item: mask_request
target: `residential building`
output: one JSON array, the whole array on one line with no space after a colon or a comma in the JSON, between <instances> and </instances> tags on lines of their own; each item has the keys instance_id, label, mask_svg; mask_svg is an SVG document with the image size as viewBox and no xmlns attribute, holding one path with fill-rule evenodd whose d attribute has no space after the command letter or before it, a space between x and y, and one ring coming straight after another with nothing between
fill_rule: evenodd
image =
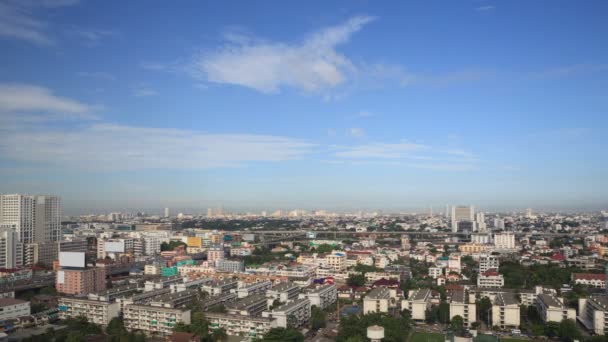
<instances>
[{"instance_id":1,"label":"residential building","mask_svg":"<svg viewBox=\"0 0 608 342\"><path fill-rule=\"evenodd\" d=\"M408 299L402 300L401 307L402 309L406 309L410 311L412 319L418 321L424 321L426 318L426 313L430 306L431 289L425 288L421 288L423 289L410 290L408 294Z\"/></svg>"},{"instance_id":2,"label":"residential building","mask_svg":"<svg viewBox=\"0 0 608 342\"><path fill-rule=\"evenodd\" d=\"M463 319L465 327L470 327L472 323L476 321L476 305L473 299L472 303L466 289L462 288L463 289L455 289L450 292L450 299L449 303L450 307L450 320L456 316L461 316Z\"/></svg>"},{"instance_id":3,"label":"residential building","mask_svg":"<svg viewBox=\"0 0 608 342\"><path fill-rule=\"evenodd\" d=\"M278 299L281 303L285 303L290 300L297 298L300 291L300 287L290 282L283 282L278 284L266 291L266 296L268 300L269 305L272 305L274 301Z\"/></svg>"},{"instance_id":4,"label":"residential building","mask_svg":"<svg viewBox=\"0 0 608 342\"><path fill-rule=\"evenodd\" d=\"M12 269L17 268L23 266L23 247L19 239L19 233L13 228L7 228L0 228L0 268Z\"/></svg>"},{"instance_id":5,"label":"residential building","mask_svg":"<svg viewBox=\"0 0 608 342\"><path fill-rule=\"evenodd\" d=\"M226 308L229 314L247 316L258 316L264 311L268 309L267 300L265 294L257 294L245 297L233 302L226 304Z\"/></svg>"},{"instance_id":6,"label":"residential building","mask_svg":"<svg viewBox=\"0 0 608 342\"><path fill-rule=\"evenodd\" d=\"M159 335L166 336L171 334L175 325L181 322L187 325L191 323L191 311L179 308L171 308L147 305L138 305L133 304L129 305L125 305L123 312L124 327L130 331L141 331L147 335Z\"/></svg>"},{"instance_id":7,"label":"residential building","mask_svg":"<svg viewBox=\"0 0 608 342\"><path fill-rule=\"evenodd\" d=\"M262 281L260 282L254 283L237 289L236 292L239 299L247 297L256 294L265 294L267 290L271 288L272 286L272 282L270 281Z\"/></svg>"},{"instance_id":8,"label":"residential building","mask_svg":"<svg viewBox=\"0 0 608 342\"><path fill-rule=\"evenodd\" d=\"M209 330L224 329L228 335L235 336L242 336L252 338L260 338L272 328L276 327L276 320L269 317L259 317L236 315L226 314L220 313L206 312L205 316L209 323Z\"/></svg>"},{"instance_id":9,"label":"residential building","mask_svg":"<svg viewBox=\"0 0 608 342\"><path fill-rule=\"evenodd\" d=\"M24 316L29 316L31 312L30 306L30 302L18 299L12 298L0 298L0 321L9 319L13 319Z\"/></svg>"},{"instance_id":10,"label":"residential building","mask_svg":"<svg viewBox=\"0 0 608 342\"><path fill-rule=\"evenodd\" d=\"M477 280L477 286L483 288L500 288L504 286L504 279L503 275L498 273L495 269L491 269L479 274Z\"/></svg>"},{"instance_id":11,"label":"residential building","mask_svg":"<svg viewBox=\"0 0 608 342\"><path fill-rule=\"evenodd\" d=\"M479 258L479 272L482 273L492 269L498 270L499 268L499 260L497 256L493 255L489 255L485 254L487 255L481 255Z\"/></svg>"},{"instance_id":12,"label":"residential building","mask_svg":"<svg viewBox=\"0 0 608 342\"><path fill-rule=\"evenodd\" d=\"M384 313L388 312L391 297L390 290L385 287L377 287L369 292L364 298L363 305L363 314L374 313Z\"/></svg>"},{"instance_id":13,"label":"residential building","mask_svg":"<svg viewBox=\"0 0 608 342\"><path fill-rule=\"evenodd\" d=\"M112 318L120 316L120 304L116 302L112 302L105 300L94 300L82 298L60 297L58 301L59 318L63 319L70 318L74 318L80 316L86 317L89 322L105 326L109 323Z\"/></svg>"},{"instance_id":14,"label":"residential building","mask_svg":"<svg viewBox=\"0 0 608 342\"><path fill-rule=\"evenodd\" d=\"M207 252L207 260L210 265L215 265L216 260L223 260L224 258L224 251L222 247L220 246L212 246Z\"/></svg>"},{"instance_id":15,"label":"residential building","mask_svg":"<svg viewBox=\"0 0 608 342\"><path fill-rule=\"evenodd\" d=\"M608 295L604 294L595 294L585 298L579 298L578 312L579 314L578 319L590 332L600 336L602 336L607 332L608 322Z\"/></svg>"},{"instance_id":16,"label":"residential building","mask_svg":"<svg viewBox=\"0 0 608 342\"><path fill-rule=\"evenodd\" d=\"M491 311L492 313L492 325L501 327L502 329L517 328L520 326L520 304L513 292L500 292L495 295Z\"/></svg>"},{"instance_id":17,"label":"residential building","mask_svg":"<svg viewBox=\"0 0 608 342\"><path fill-rule=\"evenodd\" d=\"M212 283L203 285L201 288L202 290L207 292L211 296L215 296L229 292L229 291L238 287L238 281L233 279L226 279L222 280L213 281Z\"/></svg>"},{"instance_id":18,"label":"residential building","mask_svg":"<svg viewBox=\"0 0 608 342\"><path fill-rule=\"evenodd\" d=\"M244 262L241 260L233 260L219 259L221 260L216 260L215 264L215 268L219 271L223 271L232 273L243 272L245 268L244 267Z\"/></svg>"},{"instance_id":19,"label":"residential building","mask_svg":"<svg viewBox=\"0 0 608 342\"><path fill-rule=\"evenodd\" d=\"M56 282L55 286L58 292L60 293L76 295L92 293L104 290L106 289L106 271L104 268L72 269L63 268L57 271Z\"/></svg>"},{"instance_id":20,"label":"residential building","mask_svg":"<svg viewBox=\"0 0 608 342\"><path fill-rule=\"evenodd\" d=\"M311 306L316 306L321 309L325 309L337 301L337 287L333 284L325 284L317 287L313 289L309 289L299 295L299 298L306 298L310 300Z\"/></svg>"},{"instance_id":21,"label":"residential building","mask_svg":"<svg viewBox=\"0 0 608 342\"><path fill-rule=\"evenodd\" d=\"M560 322L564 319L569 319L576 320L576 310L568 307L563 304L563 300L557 298L555 295L551 294L542 293L537 296L536 305L538 311L541 317L544 322Z\"/></svg>"},{"instance_id":22,"label":"residential building","mask_svg":"<svg viewBox=\"0 0 608 342\"><path fill-rule=\"evenodd\" d=\"M604 273L599 274L589 273L572 273L571 277L574 284L577 284L599 288L606 288L606 274Z\"/></svg>"},{"instance_id":23,"label":"residential building","mask_svg":"<svg viewBox=\"0 0 608 342\"><path fill-rule=\"evenodd\" d=\"M502 233L494 234L494 246L498 249L515 249L515 237L513 233L509 232L504 232L506 233Z\"/></svg>"},{"instance_id":24,"label":"residential building","mask_svg":"<svg viewBox=\"0 0 608 342\"><path fill-rule=\"evenodd\" d=\"M263 312L262 317L270 317L276 319L276 323L277 327L287 328L288 326L297 328L305 324L310 320L311 314L311 307L309 299L296 299L270 311Z\"/></svg>"}]
</instances>

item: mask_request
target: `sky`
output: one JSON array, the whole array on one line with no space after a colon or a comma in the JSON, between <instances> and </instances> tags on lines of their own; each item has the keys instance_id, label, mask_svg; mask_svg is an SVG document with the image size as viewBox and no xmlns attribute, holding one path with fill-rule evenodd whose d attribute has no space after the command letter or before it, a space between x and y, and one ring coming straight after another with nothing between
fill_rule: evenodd
<instances>
[{"instance_id":1,"label":"sky","mask_svg":"<svg viewBox=\"0 0 608 342\"><path fill-rule=\"evenodd\" d=\"M434 207L438 212L448 204L471 204L481 208L608 208L608 112L608 26L606 1L386 1L250 1L148 1L0 0L0 193L51 193L62 197L65 212L131 208L189 208L202 211L218 206L235 210L314 209L352 210L379 209L398 211Z\"/></svg>"}]
</instances>

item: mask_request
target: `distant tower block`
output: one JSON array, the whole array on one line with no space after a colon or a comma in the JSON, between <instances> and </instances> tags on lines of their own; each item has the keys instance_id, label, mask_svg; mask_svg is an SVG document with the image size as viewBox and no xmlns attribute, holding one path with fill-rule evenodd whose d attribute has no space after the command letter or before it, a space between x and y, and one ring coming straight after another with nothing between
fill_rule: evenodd
<instances>
[{"instance_id":1,"label":"distant tower block","mask_svg":"<svg viewBox=\"0 0 608 342\"><path fill-rule=\"evenodd\" d=\"M367 328L367 336L371 341L372 342L381 342L381 341L384 337L384 329L382 326L374 325Z\"/></svg>"},{"instance_id":2,"label":"distant tower block","mask_svg":"<svg viewBox=\"0 0 608 342\"><path fill-rule=\"evenodd\" d=\"M606 275L605 282L605 291L607 296L608 294L608 264L606 264L605 267L605 277Z\"/></svg>"}]
</instances>

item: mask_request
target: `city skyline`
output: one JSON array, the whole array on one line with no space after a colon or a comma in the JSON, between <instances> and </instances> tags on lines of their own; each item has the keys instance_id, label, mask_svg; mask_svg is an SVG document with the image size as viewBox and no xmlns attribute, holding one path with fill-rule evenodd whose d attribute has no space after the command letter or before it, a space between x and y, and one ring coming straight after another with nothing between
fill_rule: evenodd
<instances>
[{"instance_id":1,"label":"city skyline","mask_svg":"<svg viewBox=\"0 0 608 342\"><path fill-rule=\"evenodd\" d=\"M608 32L604 17L608 4L597 0L581 5L564 2L511 3L492 1L417 4L348 2L292 4L267 3L245 4L235 2L162 4L47 0L43 3L0 1L0 45L5 52L0 58L0 193L54 194L61 197L64 211L130 208L172 208L200 208L200 213L219 204L239 210L326 208L330 210L373 209L389 210L435 208L439 214L447 204L502 209L546 208L599 210L608 207L604 132L608 127L606 87L608 80L608 49L602 41ZM162 25L166 17L177 19Z\"/></svg>"}]
</instances>

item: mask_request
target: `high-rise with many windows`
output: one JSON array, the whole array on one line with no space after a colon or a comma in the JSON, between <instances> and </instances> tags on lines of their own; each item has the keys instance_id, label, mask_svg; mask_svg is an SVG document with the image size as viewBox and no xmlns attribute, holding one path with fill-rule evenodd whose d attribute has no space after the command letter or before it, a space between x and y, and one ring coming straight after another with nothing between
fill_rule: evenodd
<instances>
[{"instance_id":1,"label":"high-rise with many windows","mask_svg":"<svg viewBox=\"0 0 608 342\"><path fill-rule=\"evenodd\" d=\"M0 228L13 230L17 233L18 241L25 246L25 251L23 254L24 262L27 266L29 260L33 263L33 259L28 257L29 245L36 243L52 242L61 240L61 201L59 197L55 196L36 196L16 194L0 195Z\"/></svg>"}]
</instances>

